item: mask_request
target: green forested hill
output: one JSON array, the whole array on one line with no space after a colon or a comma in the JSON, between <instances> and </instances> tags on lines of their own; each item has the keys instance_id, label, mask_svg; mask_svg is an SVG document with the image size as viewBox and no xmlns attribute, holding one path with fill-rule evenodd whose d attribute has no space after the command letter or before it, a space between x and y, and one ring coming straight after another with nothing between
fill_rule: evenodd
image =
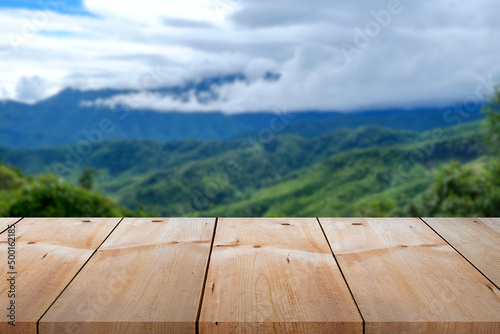
<instances>
[{"instance_id":1,"label":"green forested hill","mask_svg":"<svg viewBox=\"0 0 500 334\"><path fill-rule=\"evenodd\" d=\"M161 216L191 215L208 216L263 216L267 215L316 216L368 215L375 210L380 214L401 205L427 189L436 167L453 159L464 162L474 161L486 153L484 142L484 120L456 127L420 133L372 127L364 127L353 130L343 129L310 138L290 134L274 135L264 140L252 135L238 139L212 142L184 141L161 143L146 140L106 142L93 147L93 152L65 170L64 178L74 184L85 168L92 167L103 171L96 181L96 190L115 199L121 204L135 210L140 207ZM17 150L0 150L3 161L18 167L29 175L53 171L53 163L65 164L70 153L77 150L73 148L65 148L25 151Z\"/></svg>"},{"instance_id":2,"label":"green forested hill","mask_svg":"<svg viewBox=\"0 0 500 334\"><path fill-rule=\"evenodd\" d=\"M153 172L165 172L178 167L188 168L193 163L200 168L225 161L236 160L240 163L263 160L278 163L268 170L266 165L259 166L267 173L273 174L273 169L281 168L287 171L312 164L339 152L362 147L387 146L414 141L418 137L417 133L384 129L375 127L366 127L355 130L340 130L312 139L291 135L276 136L271 140L261 141L251 137L239 140L210 142L188 141L169 142L164 144L146 140L130 141L106 142L95 147L90 155L81 157L80 162L74 167L76 147L36 150L0 150L0 154L6 162L20 168L25 174L37 174L45 172L58 172L53 167L54 163L65 165L63 176L75 180L84 168L91 167L103 170L110 179L139 176L144 177ZM71 164L66 164L69 155ZM131 179L124 179L127 183Z\"/></svg>"},{"instance_id":3,"label":"green forested hill","mask_svg":"<svg viewBox=\"0 0 500 334\"><path fill-rule=\"evenodd\" d=\"M437 143L433 154L426 155L420 163L411 163L410 156L415 151L424 152L426 143L380 148L357 149L338 154L308 169L297 172L295 177L272 186L260 189L244 200L218 207L203 213L203 215L245 215L255 216L275 215L298 216L340 216L367 215L367 207L372 208L376 204L380 207L380 211L375 213L388 212L398 206L404 206L414 197L427 189L433 178L433 170L441 164L453 159L465 162L480 158L485 152L482 135L456 136Z\"/></svg>"},{"instance_id":4,"label":"green forested hill","mask_svg":"<svg viewBox=\"0 0 500 334\"><path fill-rule=\"evenodd\" d=\"M3 165L0 160L0 216L21 217L92 217L96 216L107 217L130 215L142 215L141 211L133 212L116 204L113 200L104 197L87 189L71 185L52 175L43 175L36 177L24 177L20 170L12 167Z\"/></svg>"}]
</instances>

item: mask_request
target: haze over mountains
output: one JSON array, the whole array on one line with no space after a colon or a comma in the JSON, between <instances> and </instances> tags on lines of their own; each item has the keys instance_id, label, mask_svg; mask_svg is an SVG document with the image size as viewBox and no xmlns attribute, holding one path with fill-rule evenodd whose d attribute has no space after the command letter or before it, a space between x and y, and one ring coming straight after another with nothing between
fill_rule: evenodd
<instances>
[{"instance_id":1,"label":"haze over mountains","mask_svg":"<svg viewBox=\"0 0 500 334\"><path fill-rule=\"evenodd\" d=\"M460 124L482 118L479 105L465 110L460 106L415 108L403 109L399 108L372 110L362 110L355 112L321 111L310 110L287 112L285 105L281 110L275 110L229 114L216 111L190 112L172 110L164 111L137 108L134 104L135 94L147 93L187 102L191 99L195 99L199 102L220 98L214 88L246 79L242 74L208 79L180 86L142 91L108 89L102 90L83 91L69 88L47 99L34 104L27 104L11 101L0 101L0 147L21 148L45 148L76 144L80 142L100 142L104 140L119 140L146 139L158 141L165 141L189 139L202 140L218 140L257 135L264 129L263 135L270 131L274 134L295 134L307 137L313 137L343 128L355 128L368 125L381 126L392 129L410 130L420 132L439 127L446 127ZM268 73L265 78L274 81L278 74Z\"/></svg>"}]
</instances>

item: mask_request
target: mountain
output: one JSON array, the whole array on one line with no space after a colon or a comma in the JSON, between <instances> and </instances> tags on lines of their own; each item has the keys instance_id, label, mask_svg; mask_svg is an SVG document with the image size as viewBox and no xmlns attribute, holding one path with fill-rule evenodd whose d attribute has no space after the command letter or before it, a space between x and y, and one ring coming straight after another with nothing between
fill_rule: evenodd
<instances>
[{"instance_id":1,"label":"mountain","mask_svg":"<svg viewBox=\"0 0 500 334\"><path fill-rule=\"evenodd\" d=\"M132 110L124 106L118 106L111 108L89 103L89 101L103 100L125 94L137 93L133 90L115 90L111 89L83 91L72 89L67 89L52 97L32 105L24 104L11 101L0 101L0 147L13 148L47 148L79 144L97 146L103 141L144 139L163 142L189 139L205 141L222 140L236 138L260 137L279 134L293 134L310 138L344 128L351 129L371 125L400 130L405 130L421 132L436 128L440 128L481 119L480 106L466 113L455 108L427 108L372 110L347 113L308 110L288 113L258 112L229 115L219 112L180 112L173 110L168 112L140 109ZM150 89L145 91L170 96L182 100L191 95L201 101L219 98L213 88L233 82L249 80L243 76L237 74L224 77L204 79L198 82L191 82L182 86Z\"/></svg>"},{"instance_id":2,"label":"mountain","mask_svg":"<svg viewBox=\"0 0 500 334\"><path fill-rule=\"evenodd\" d=\"M480 121L421 133L370 126L356 129L341 129L308 138L294 134L280 134L261 141L254 135L222 141L203 141L187 140L162 143L146 140L135 140L104 142L94 146L93 152L73 165L67 164L68 158L78 147L25 150L0 149L4 162L17 166L30 175L53 171L54 163L67 166L64 177L74 184L85 168L94 167L104 172L97 180L96 190L112 197L120 203L134 210L141 208L166 216L192 215L248 216L281 215L297 216L318 215L332 216L353 215L362 212L367 203L378 201L395 205L401 204L425 190L431 181L434 169L452 158L467 163L481 158L486 152L484 141L484 121Z\"/></svg>"},{"instance_id":3,"label":"mountain","mask_svg":"<svg viewBox=\"0 0 500 334\"><path fill-rule=\"evenodd\" d=\"M396 146L385 148L377 147L352 150L335 155L309 168L298 171L278 183L261 188L247 196L227 204L212 206L198 213L202 216L272 216L276 215L291 216L354 216L358 215L371 216L363 212L366 206L370 207L373 202L403 207L419 194L425 191L431 183L434 169L452 159L464 162L470 162L483 156L486 152L481 134L470 136L458 136L436 143L435 153L426 157L420 162L412 165L401 174L397 173L402 166L401 156L407 158L415 151L424 152L426 142L416 145Z\"/></svg>"}]
</instances>

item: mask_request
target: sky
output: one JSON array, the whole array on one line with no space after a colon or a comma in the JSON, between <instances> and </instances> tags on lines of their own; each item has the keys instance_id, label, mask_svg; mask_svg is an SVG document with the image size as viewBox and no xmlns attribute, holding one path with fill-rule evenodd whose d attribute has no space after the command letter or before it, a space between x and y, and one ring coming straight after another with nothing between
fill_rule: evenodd
<instances>
[{"instance_id":1,"label":"sky","mask_svg":"<svg viewBox=\"0 0 500 334\"><path fill-rule=\"evenodd\" d=\"M500 19L500 2L488 0L465 1L447 0L422 1L410 0L369 1L307 0L142 0L1 0L0 9L0 98L32 103L42 100L68 87L80 89L124 88L138 90L131 96L117 96L107 101L87 101L92 103L110 106L132 97L136 107L159 110L239 112L281 110L339 110L344 111L422 106L444 106L486 96L492 92L492 86L500 81ZM153 88L182 85L193 80L241 73L248 79L213 88L219 98L209 102L197 100L194 96L181 100L148 91ZM277 73L280 80L265 80L266 73Z\"/></svg>"}]
</instances>

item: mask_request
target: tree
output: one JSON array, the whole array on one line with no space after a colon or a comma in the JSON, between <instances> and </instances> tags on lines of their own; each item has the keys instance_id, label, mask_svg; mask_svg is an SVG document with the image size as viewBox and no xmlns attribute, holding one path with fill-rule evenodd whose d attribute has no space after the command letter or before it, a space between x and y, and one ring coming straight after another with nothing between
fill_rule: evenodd
<instances>
[{"instance_id":1,"label":"tree","mask_svg":"<svg viewBox=\"0 0 500 334\"><path fill-rule=\"evenodd\" d=\"M464 166L455 161L438 169L433 182L428 190L405 208L395 211L395 215L424 216L500 216L500 210L500 95L500 91L498 87L489 105L483 109L486 114L487 132L486 140L489 145L491 155L487 159L483 166L478 167Z\"/></svg>"},{"instance_id":2,"label":"tree","mask_svg":"<svg viewBox=\"0 0 500 334\"><path fill-rule=\"evenodd\" d=\"M23 187L15 193L12 200L6 209L6 216L37 217L116 217L123 216L122 210L112 200L90 192L89 190L73 186L52 175L48 174L40 177L38 179Z\"/></svg>"},{"instance_id":3,"label":"tree","mask_svg":"<svg viewBox=\"0 0 500 334\"><path fill-rule=\"evenodd\" d=\"M487 142L489 145L491 152L497 156L500 152L500 85L495 89L495 93L490 104L488 106L484 107L483 111L487 114L487 119L488 129Z\"/></svg>"},{"instance_id":4,"label":"tree","mask_svg":"<svg viewBox=\"0 0 500 334\"><path fill-rule=\"evenodd\" d=\"M83 172L78 181L80 187L81 187L88 190L92 190L94 181L94 177L100 174L95 168L86 168Z\"/></svg>"},{"instance_id":5,"label":"tree","mask_svg":"<svg viewBox=\"0 0 500 334\"><path fill-rule=\"evenodd\" d=\"M11 168L7 166L0 165L0 191L5 190L10 190L19 188L24 182L22 175L18 170Z\"/></svg>"}]
</instances>

